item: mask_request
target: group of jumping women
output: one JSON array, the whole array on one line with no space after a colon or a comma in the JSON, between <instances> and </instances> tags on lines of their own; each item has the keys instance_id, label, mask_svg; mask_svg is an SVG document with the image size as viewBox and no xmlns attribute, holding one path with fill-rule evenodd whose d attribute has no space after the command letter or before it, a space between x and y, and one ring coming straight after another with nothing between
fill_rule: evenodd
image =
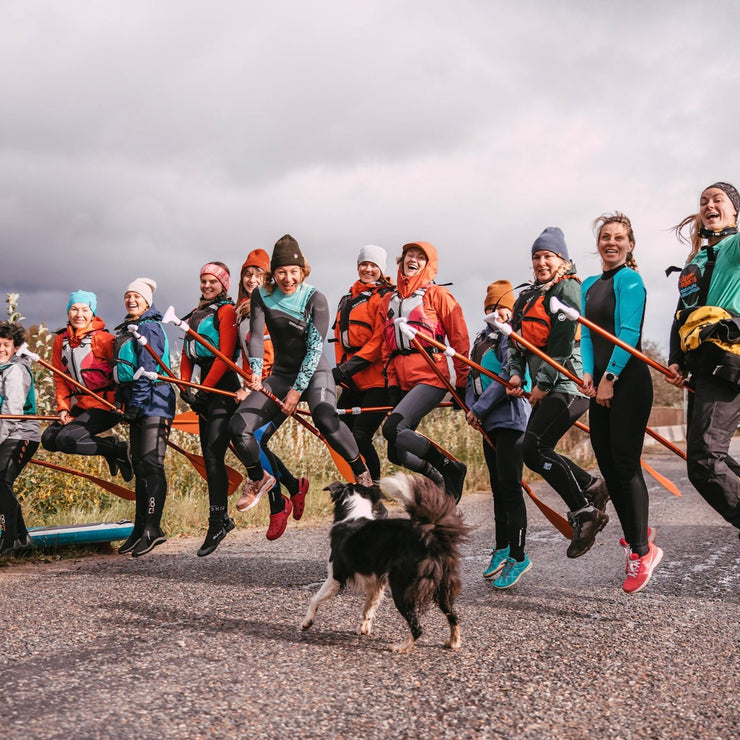
<instances>
[{"instance_id":1,"label":"group of jumping women","mask_svg":"<svg viewBox=\"0 0 740 740\"><path fill-rule=\"evenodd\" d=\"M154 304L155 280L137 277L124 291L124 319L111 334L97 315L97 296L81 289L70 294L66 327L55 335L52 354L58 418L40 433L29 356L21 351L25 331L16 323L0 322L0 557L29 547L30 540L12 484L40 444L52 452L104 456L111 474L135 481L134 531L118 550L139 558L167 539L160 525L167 491L164 458L176 404L175 388L197 414L209 496L208 530L198 556L209 556L236 524L229 515L226 452L230 445L247 473L235 510L243 513L268 494L270 515L267 539L279 539L290 520L302 517L309 481L293 475L267 444L284 420L306 402L316 427L357 484L369 487L379 480L382 466L372 439L381 428L390 462L431 478L459 502L468 467L416 430L421 420L450 394L470 425L480 431L493 495L495 538L491 560L483 574L498 590L512 587L533 565L525 550L527 522L522 480L523 464L540 475L564 500L573 534L566 555L574 559L586 553L609 520L606 508L610 498L621 524L626 562L623 590L630 595L644 589L664 555L648 522L648 493L639 462L654 390L647 365L628 349L639 350L647 295L634 258L635 238L629 218L617 212L600 216L593 224L603 272L580 281L561 229L546 227L530 247L534 277L517 294L508 279L490 283L484 299L485 325L471 345L461 307L447 288L435 283L439 258L432 244L412 241L401 248L395 285L387 274L387 252L374 244L363 247L357 257L358 278L339 302L333 325L336 365L332 369L322 350L333 318L325 296L306 281L311 270L296 240L288 234L277 241L270 257L262 248L251 251L241 268L236 305L230 297L231 274L224 262L212 261L201 267L199 303L178 325L185 331L179 380L172 376L163 317ZM729 454L729 444L740 419L740 237L737 230L740 195L732 185L719 181L702 191L698 210L675 228L691 250L679 276L679 300L671 332L667 381L688 388L687 453L689 479L708 503L729 522L740 529L740 466ZM587 410L598 478L554 450L556 444ZM122 421L129 423L129 441L105 433ZM342 416L337 412L337 388L341 389L340 405L361 412Z\"/></svg>"}]
</instances>

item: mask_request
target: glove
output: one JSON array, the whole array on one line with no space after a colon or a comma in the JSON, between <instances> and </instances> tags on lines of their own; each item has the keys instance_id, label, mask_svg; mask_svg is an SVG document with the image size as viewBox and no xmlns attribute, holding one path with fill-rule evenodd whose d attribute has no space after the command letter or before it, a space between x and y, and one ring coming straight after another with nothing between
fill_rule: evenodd
<instances>
[{"instance_id":1,"label":"glove","mask_svg":"<svg viewBox=\"0 0 740 740\"><path fill-rule=\"evenodd\" d=\"M192 410L197 414L205 416L208 409L210 394L204 391L197 391L194 395L191 403L190 404Z\"/></svg>"},{"instance_id":2,"label":"glove","mask_svg":"<svg viewBox=\"0 0 740 740\"><path fill-rule=\"evenodd\" d=\"M401 401L403 397L403 393L400 387L396 386L389 386L387 390L389 402L389 406L390 405L394 407Z\"/></svg>"},{"instance_id":3,"label":"glove","mask_svg":"<svg viewBox=\"0 0 740 740\"><path fill-rule=\"evenodd\" d=\"M456 394L460 399L464 401L466 392L466 387L456 387L455 390ZM453 395L452 401L453 403L452 409L458 411L464 409L456 400Z\"/></svg>"},{"instance_id":4,"label":"glove","mask_svg":"<svg viewBox=\"0 0 740 740\"><path fill-rule=\"evenodd\" d=\"M123 420L130 423L135 421L139 416L141 412L141 408L137 406L126 406L123 415Z\"/></svg>"},{"instance_id":5,"label":"glove","mask_svg":"<svg viewBox=\"0 0 740 740\"><path fill-rule=\"evenodd\" d=\"M180 398L187 404L191 407L195 397L195 393L192 389L185 387L181 387L179 391Z\"/></svg>"},{"instance_id":6,"label":"glove","mask_svg":"<svg viewBox=\"0 0 740 740\"><path fill-rule=\"evenodd\" d=\"M336 385L341 385L346 383L346 377L340 366L336 366L332 368L332 374L334 381Z\"/></svg>"}]
</instances>

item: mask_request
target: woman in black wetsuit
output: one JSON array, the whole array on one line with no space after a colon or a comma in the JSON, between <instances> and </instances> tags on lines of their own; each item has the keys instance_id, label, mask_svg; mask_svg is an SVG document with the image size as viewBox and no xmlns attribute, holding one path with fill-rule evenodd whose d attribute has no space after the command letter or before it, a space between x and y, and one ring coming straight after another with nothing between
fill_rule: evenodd
<instances>
[{"instance_id":1,"label":"woman in black wetsuit","mask_svg":"<svg viewBox=\"0 0 740 740\"><path fill-rule=\"evenodd\" d=\"M283 402L283 409L259 392L253 392L239 405L229 425L231 437L240 458L245 464L249 481L244 498L260 496L273 488L275 480L260 464L259 445L253 433L272 419L279 425L285 414L294 413L301 399L307 402L316 425L331 445L349 464L358 484L372 486L372 479L359 453L357 445L348 428L340 422L336 409L336 389L331 370L323 354L323 343L330 324L328 304L324 295L305 282L310 270L296 240L291 235L284 235L275 245L270 265L271 271L263 285L253 292L251 301L249 361L252 372L251 391L259 391L262 387L263 347L265 328L269 331L274 346L274 363L271 375L265 379L264 386ZM292 507L290 500L280 495L269 498L271 515L267 539L277 539L284 532Z\"/></svg>"}]
</instances>

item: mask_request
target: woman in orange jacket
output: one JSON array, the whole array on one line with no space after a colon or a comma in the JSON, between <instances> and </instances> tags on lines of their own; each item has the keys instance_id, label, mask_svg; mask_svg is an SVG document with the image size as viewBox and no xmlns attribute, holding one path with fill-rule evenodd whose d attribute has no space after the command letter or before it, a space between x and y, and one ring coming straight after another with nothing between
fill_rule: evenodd
<instances>
[{"instance_id":1,"label":"woman in orange jacket","mask_svg":"<svg viewBox=\"0 0 740 740\"><path fill-rule=\"evenodd\" d=\"M384 297L381 310L383 322L383 357L386 367L389 397L394 408L383 426L383 434L388 442L388 457L391 462L421 473L441 485L458 501L461 497L467 468L463 463L451 460L425 438L414 431L422 418L445 398L446 388L429 366L428 361L413 347L396 322L400 318L406 319L409 325L441 341L446 340L457 353L468 356L470 342L461 307L447 289L432 282L437 274L438 260L436 248L425 242L413 242L404 246L400 257L396 290ZM450 378L447 356L420 340L423 347L445 377ZM454 360L455 382L459 395L464 398L469 366L458 360Z\"/></svg>"},{"instance_id":2,"label":"woman in orange jacket","mask_svg":"<svg viewBox=\"0 0 740 740\"><path fill-rule=\"evenodd\" d=\"M85 393L69 382L60 373L54 373L56 405L59 421L51 424L44 432L41 439L43 447L50 451L89 456L100 455L106 459L111 475L121 474L125 481L131 481L133 474L129 444L113 435L98 436L121 421L121 415L112 411L91 395ZM67 306L68 322L66 328L57 332L52 349L52 366L112 404L115 400L112 362L115 336L106 330L104 322L97 315L97 297L93 292L78 290L71 294Z\"/></svg>"},{"instance_id":3,"label":"woman in orange jacket","mask_svg":"<svg viewBox=\"0 0 740 740\"><path fill-rule=\"evenodd\" d=\"M382 323L379 319L383 296L392 291L393 287L389 279L385 277L387 254L383 247L367 245L361 248L357 260L358 279L340 300L334 325L334 335L336 363L333 373L335 383L343 388L338 404L342 408L384 406L388 404L388 398L382 360ZM345 414L341 419L351 430L374 481L378 481L381 475L379 459L373 443L373 437L385 417L385 412L366 413L357 416Z\"/></svg>"}]
</instances>

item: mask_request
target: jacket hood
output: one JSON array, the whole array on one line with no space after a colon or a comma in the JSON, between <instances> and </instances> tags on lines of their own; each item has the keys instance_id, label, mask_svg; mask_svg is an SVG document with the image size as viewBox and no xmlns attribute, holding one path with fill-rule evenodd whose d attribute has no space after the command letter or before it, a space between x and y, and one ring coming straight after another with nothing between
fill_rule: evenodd
<instances>
[{"instance_id":1,"label":"jacket hood","mask_svg":"<svg viewBox=\"0 0 740 740\"><path fill-rule=\"evenodd\" d=\"M105 324L103 320L96 315L93 319L90 324L82 329L78 330L68 324L66 330L70 339L70 345L75 346L80 343L85 336L94 331L105 330Z\"/></svg>"},{"instance_id":2,"label":"jacket hood","mask_svg":"<svg viewBox=\"0 0 740 740\"><path fill-rule=\"evenodd\" d=\"M397 281L397 291L402 298L405 298L412 294L418 289L433 281L437 274L438 264L438 257L436 248L431 244L424 242L413 242L404 245L402 252L402 259L398 266ZM420 249L426 254L428 261L426 265L418 275L408 278L403 273L403 256L407 250L413 247Z\"/></svg>"}]
</instances>

